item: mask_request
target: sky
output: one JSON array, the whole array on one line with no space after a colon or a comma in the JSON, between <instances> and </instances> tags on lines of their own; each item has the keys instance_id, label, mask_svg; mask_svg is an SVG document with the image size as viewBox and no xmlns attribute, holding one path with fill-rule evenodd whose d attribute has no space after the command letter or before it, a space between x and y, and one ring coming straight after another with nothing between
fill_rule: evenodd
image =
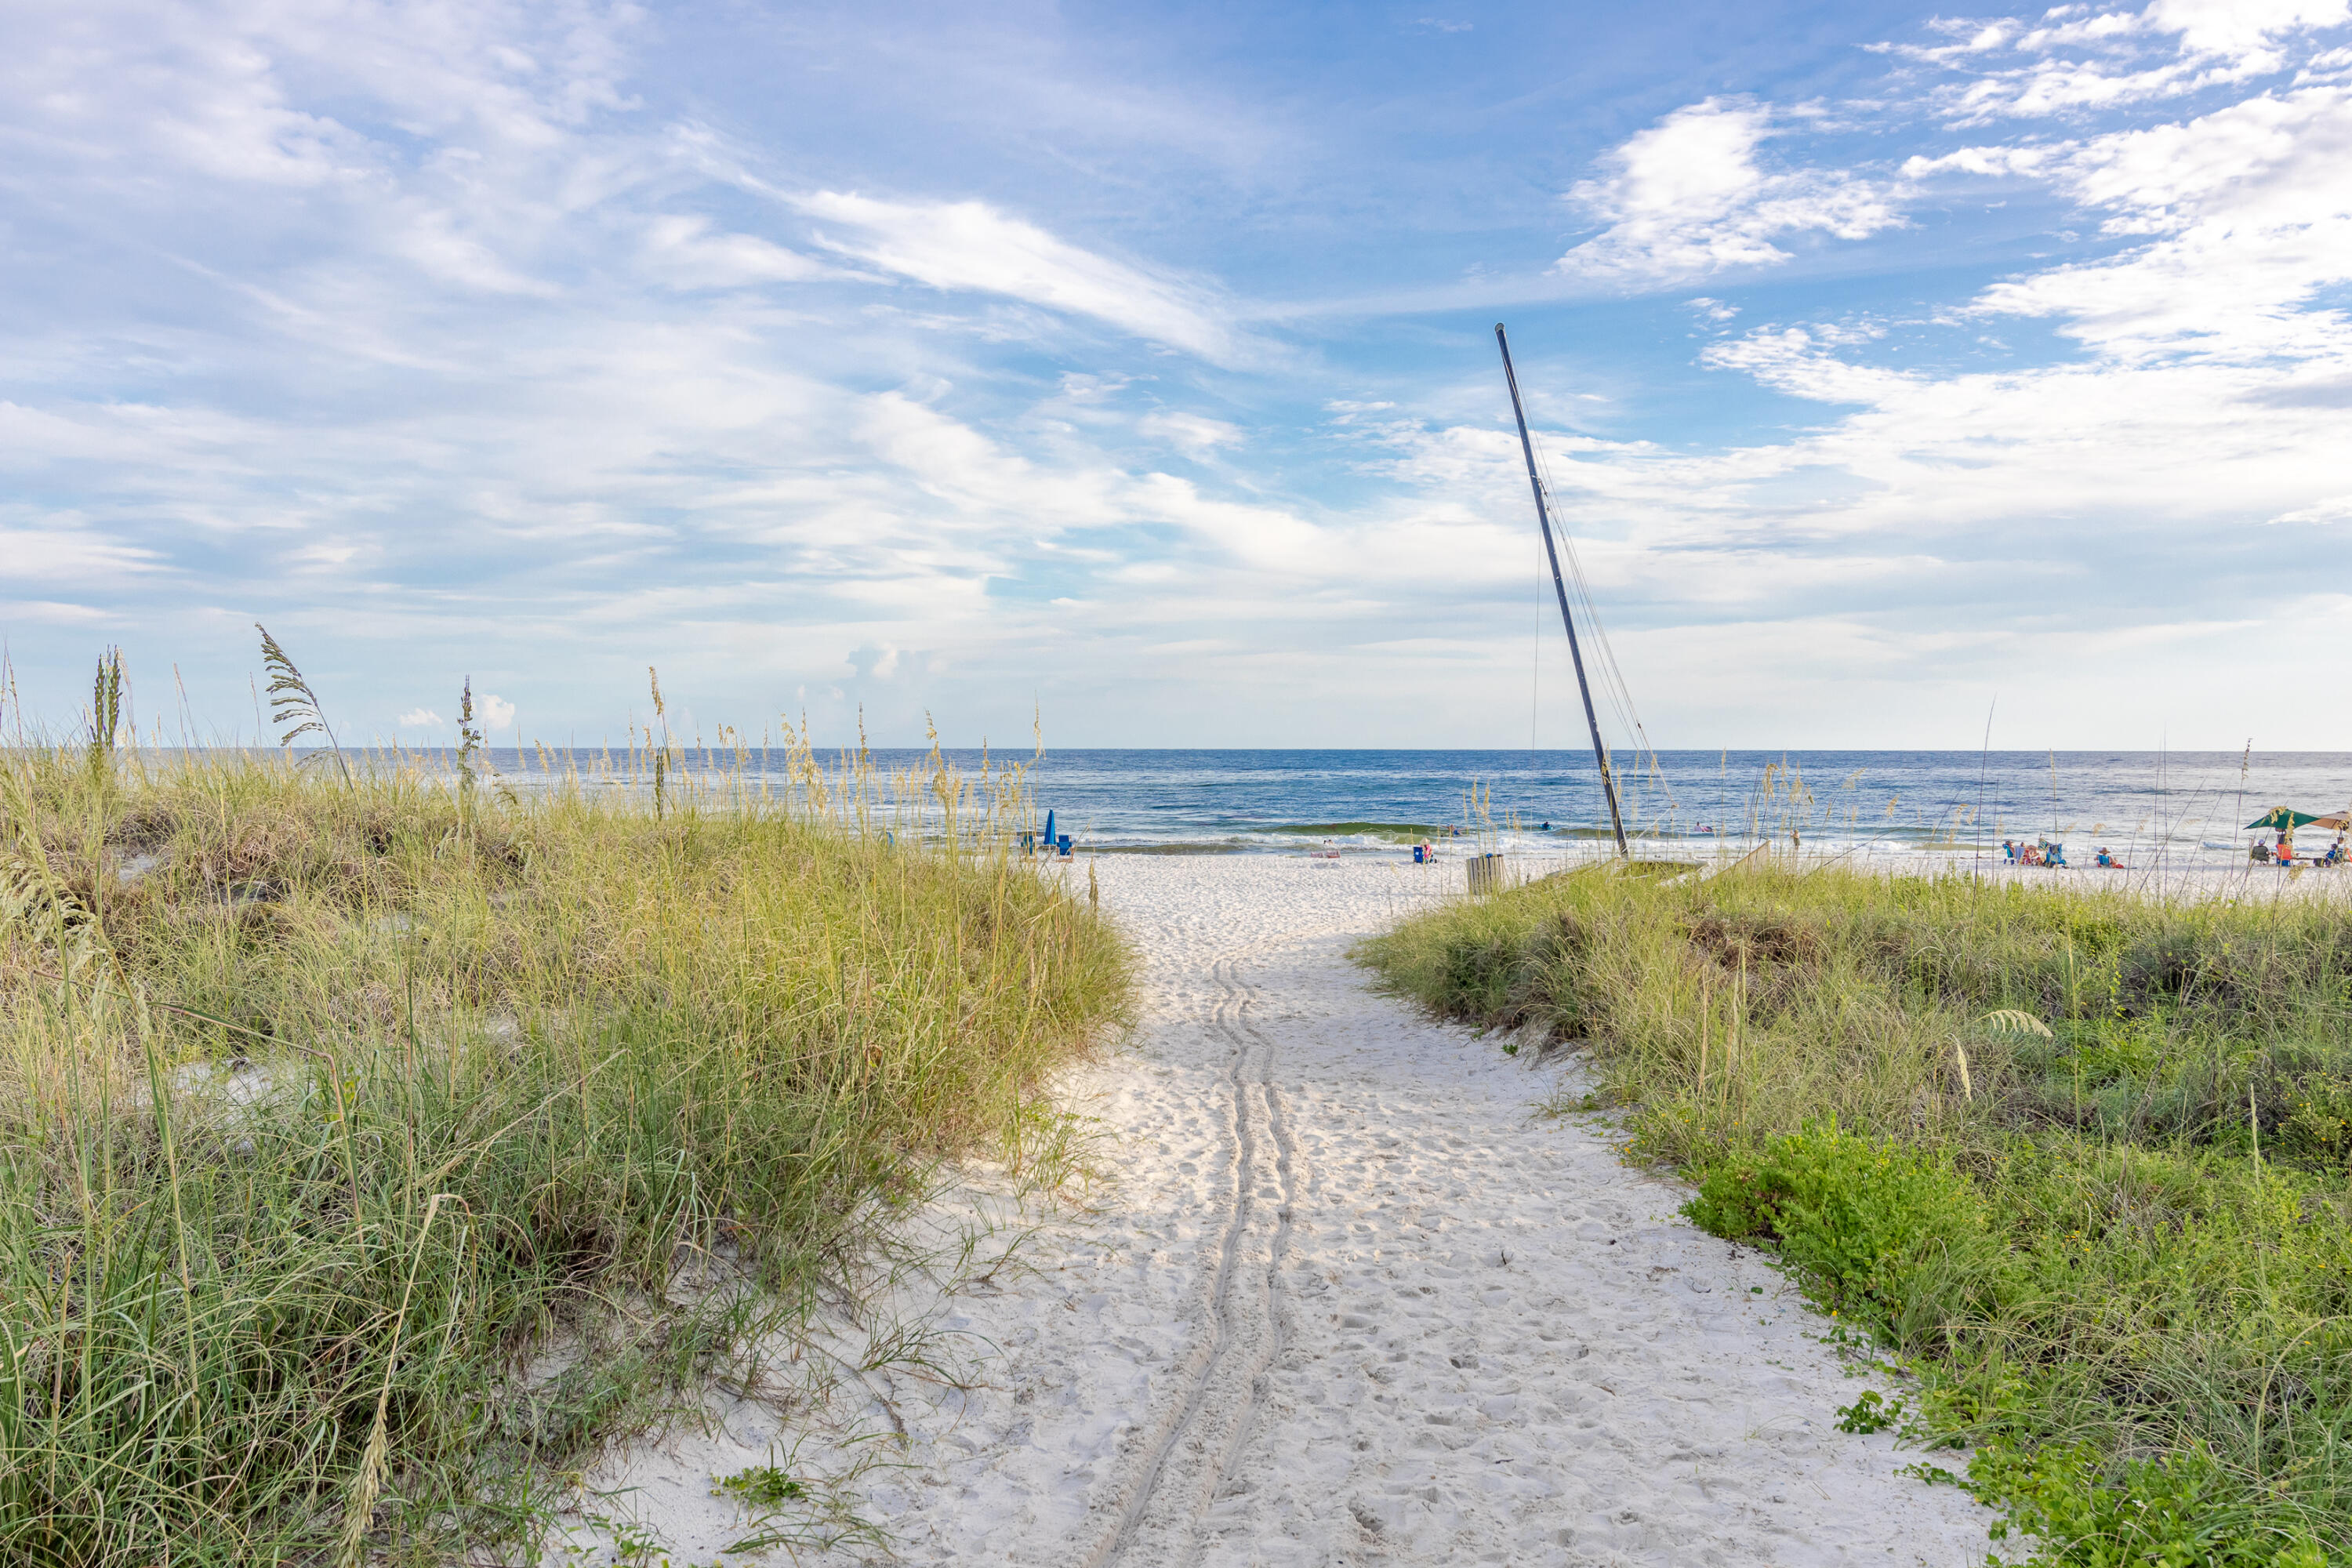
<instances>
[{"instance_id":1,"label":"sky","mask_svg":"<svg viewBox=\"0 0 2352 1568\"><path fill-rule=\"evenodd\" d=\"M1575 746L1582 729L1493 334L1506 321L1551 494L1623 689L1603 718L1663 747L2074 747L2351 750L2352 573L2352 0L2188 0L1942 13L1897 5L665 5L338 0L0 1L0 612L13 719L70 732L102 649L123 649L138 721L213 740L256 734L259 621L300 665L346 742L450 743L467 680L498 742L614 740L649 719L652 666L680 735L774 732L879 742L1073 746Z\"/></svg>"}]
</instances>

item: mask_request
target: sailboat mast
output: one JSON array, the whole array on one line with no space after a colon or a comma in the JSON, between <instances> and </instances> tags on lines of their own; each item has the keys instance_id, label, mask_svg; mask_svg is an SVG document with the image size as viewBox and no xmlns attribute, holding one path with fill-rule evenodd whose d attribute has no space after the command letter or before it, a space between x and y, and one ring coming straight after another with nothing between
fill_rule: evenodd
<instances>
[{"instance_id":1,"label":"sailboat mast","mask_svg":"<svg viewBox=\"0 0 2352 1568\"><path fill-rule=\"evenodd\" d=\"M1630 855L1614 779L1599 728L1556 549L1544 491L1538 476L1504 325L1498 322L1495 330L1502 358L1547 554L1580 688L1594 754L1612 819L1616 844L1621 856Z\"/></svg>"}]
</instances>

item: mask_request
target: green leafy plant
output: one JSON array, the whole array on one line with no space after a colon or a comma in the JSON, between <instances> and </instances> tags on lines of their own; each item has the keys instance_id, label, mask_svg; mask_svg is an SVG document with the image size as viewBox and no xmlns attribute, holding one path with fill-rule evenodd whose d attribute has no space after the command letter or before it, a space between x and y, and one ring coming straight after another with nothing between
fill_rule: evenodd
<instances>
[{"instance_id":1,"label":"green leafy plant","mask_svg":"<svg viewBox=\"0 0 2352 1568\"><path fill-rule=\"evenodd\" d=\"M727 1496L755 1509L771 1509L805 1499L809 1494L805 1485L773 1465L751 1468L719 1479L713 1489L713 1496Z\"/></svg>"},{"instance_id":2,"label":"green leafy plant","mask_svg":"<svg viewBox=\"0 0 2352 1568\"><path fill-rule=\"evenodd\" d=\"M1989 1229L1984 1204L1968 1180L1934 1156L1885 1139L1865 1139L1844 1131L1832 1120L1772 1139L1752 1159L1725 1162L1706 1171L1685 1213L1703 1228L1727 1238L1772 1242L1824 1304L1885 1326L1933 1293L1940 1309L1958 1306L1940 1298L1956 1288L1979 1296L1998 1279L2002 1249Z\"/></svg>"},{"instance_id":3,"label":"green leafy plant","mask_svg":"<svg viewBox=\"0 0 2352 1568\"><path fill-rule=\"evenodd\" d=\"M1905 1416L1905 1402L1899 1397L1890 1402L1875 1390L1864 1392L1857 1400L1835 1411L1837 1430L1867 1436L1899 1426Z\"/></svg>"},{"instance_id":4,"label":"green leafy plant","mask_svg":"<svg viewBox=\"0 0 2352 1568\"><path fill-rule=\"evenodd\" d=\"M1758 861L1703 881L1567 876L1419 914L1358 949L1387 986L1453 1018L1579 1040L1606 1102L1622 1108L1633 1155L1681 1171L1697 1185L1687 1213L1708 1229L1768 1247L1832 1321L1820 1338L1858 1360L1894 1359L1913 1381L1895 1428L1905 1441L1970 1456L1969 1488L2005 1512L2021 1556L2073 1568L2352 1563L2352 1468L2340 1458L2352 1422L2352 885L2323 882L2275 901L2176 903L2126 890L2002 886L1959 877L1883 877ZM1860 1400L1840 1412L1848 1420L1888 1415ZM1556 1112L1591 1103L1563 1091Z\"/></svg>"},{"instance_id":5,"label":"green leafy plant","mask_svg":"<svg viewBox=\"0 0 2352 1568\"><path fill-rule=\"evenodd\" d=\"M1973 1456L1965 1484L1980 1498L2005 1506L2011 1519L1993 1529L1997 1540L2021 1534L2035 1542L2033 1562L2054 1568L2105 1568L2144 1564L2172 1568L2329 1568L2330 1555L2306 1530L2272 1519L2201 1446L2156 1458L2110 1460L2091 1444L2053 1444L2030 1451L1997 1443Z\"/></svg>"}]
</instances>

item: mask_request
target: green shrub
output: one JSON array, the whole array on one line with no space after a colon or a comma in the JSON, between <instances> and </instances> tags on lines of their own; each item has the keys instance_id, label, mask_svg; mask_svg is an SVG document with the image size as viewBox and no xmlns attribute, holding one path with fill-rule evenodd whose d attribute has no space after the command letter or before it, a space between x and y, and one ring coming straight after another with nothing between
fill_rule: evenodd
<instances>
[{"instance_id":1,"label":"green shrub","mask_svg":"<svg viewBox=\"0 0 2352 1568\"><path fill-rule=\"evenodd\" d=\"M1696 1224L1719 1237L1771 1243L1821 1303L1898 1339L1904 1327L1985 1307L2005 1271L2004 1250L1989 1227L1985 1203L1970 1183L1933 1153L1846 1132L1832 1120L1768 1140L1753 1158L1727 1160L1703 1171L1697 1194L1683 1210Z\"/></svg>"},{"instance_id":2,"label":"green shrub","mask_svg":"<svg viewBox=\"0 0 2352 1568\"><path fill-rule=\"evenodd\" d=\"M2035 1541L2033 1563L2055 1568L2328 1568L2329 1555L2311 1534L2293 1524L2277 1522L2248 1501L2243 1488L2200 1447L2150 1459L2108 1460L2089 1445L2053 1445L2030 1453L1997 1444L1979 1450L1969 1461L1968 1485L1974 1495L2008 1510L2009 1522L1993 1527L1996 1539L2020 1533Z\"/></svg>"},{"instance_id":3,"label":"green shrub","mask_svg":"<svg viewBox=\"0 0 2352 1568\"><path fill-rule=\"evenodd\" d=\"M1389 986L1454 1017L1546 1026L1588 1050L1600 1100L1628 1107L1634 1155L1679 1169L1698 1184L1685 1213L1714 1234L1774 1247L1814 1300L1902 1358L1916 1379L1903 1428L1909 1441L1975 1451L1971 1482L2042 1563L2106 1566L2352 1563L2352 889L2321 882L2313 897L2187 906L2127 894L1780 865L1671 883L1596 870L1418 915L1360 950ZM1432 962L1475 933L1475 974ZM1856 1404L1843 1414L1858 1426L1887 1414Z\"/></svg>"}]
</instances>

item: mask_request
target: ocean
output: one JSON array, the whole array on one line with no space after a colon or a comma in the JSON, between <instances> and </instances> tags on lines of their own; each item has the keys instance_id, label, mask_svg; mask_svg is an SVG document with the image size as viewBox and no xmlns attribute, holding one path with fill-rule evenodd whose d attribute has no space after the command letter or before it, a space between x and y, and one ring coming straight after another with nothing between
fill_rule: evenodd
<instances>
[{"instance_id":1,"label":"ocean","mask_svg":"<svg viewBox=\"0 0 2352 1568\"><path fill-rule=\"evenodd\" d=\"M1894 857L1997 851L2002 838L2058 840L2078 866L2102 845L2123 856L2167 855L2187 860L2242 859L2252 836L2240 826L2279 805L2317 815L2352 806L2352 753L2063 752L1679 751L1620 759L1626 829L1664 852L1699 853L1795 838L1801 849ZM1516 854L1561 850L1609 836L1608 814L1591 753L1564 751L1075 750L994 755L993 764L1026 763L1034 807L1086 848L1108 851L1278 853L1326 848L1367 854L1455 830ZM603 757L495 750L489 762L520 784L543 781L549 756L601 787L646 788L646 776L591 766ZM735 764L732 753L687 753L672 776L704 776ZM876 748L871 760L883 772L920 766L926 752ZM782 777L784 754L748 752L747 772ZM950 749L945 756L967 773L981 767L980 752Z\"/></svg>"}]
</instances>

